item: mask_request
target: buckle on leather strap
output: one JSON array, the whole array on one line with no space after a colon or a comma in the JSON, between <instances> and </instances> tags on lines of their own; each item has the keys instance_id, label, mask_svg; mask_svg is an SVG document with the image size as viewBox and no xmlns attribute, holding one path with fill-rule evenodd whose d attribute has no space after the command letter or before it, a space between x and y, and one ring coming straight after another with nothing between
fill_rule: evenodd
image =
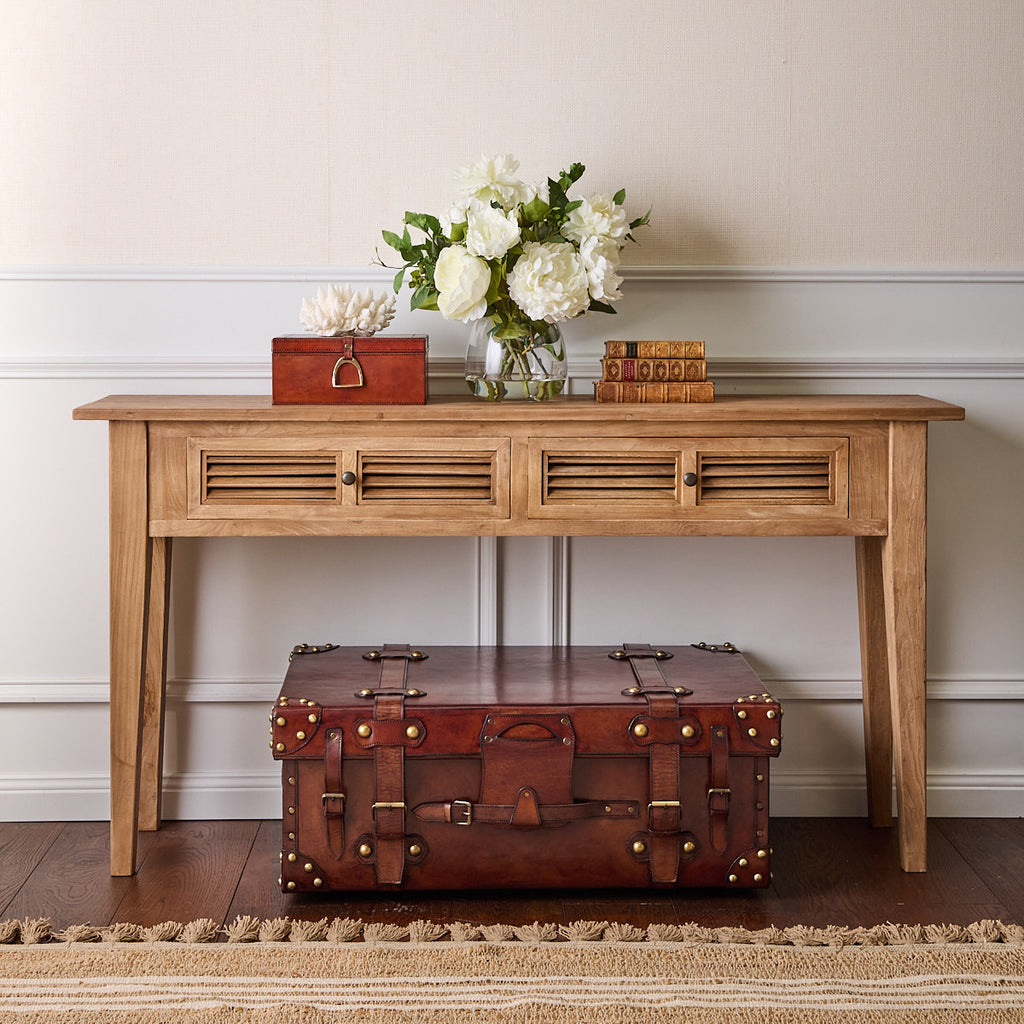
<instances>
[{"instance_id":1,"label":"buckle on leather strap","mask_svg":"<svg viewBox=\"0 0 1024 1024\"><path fill-rule=\"evenodd\" d=\"M720 805L715 807L710 808L714 811L723 811L727 810L731 795L731 788L712 788L708 790L708 802L710 807L713 800L720 800L724 806Z\"/></svg>"},{"instance_id":2,"label":"buckle on leather strap","mask_svg":"<svg viewBox=\"0 0 1024 1024\"><path fill-rule=\"evenodd\" d=\"M652 801L647 805L648 815L655 808L681 808L681 802L677 800L660 800L658 801Z\"/></svg>"},{"instance_id":3,"label":"buckle on leather strap","mask_svg":"<svg viewBox=\"0 0 1024 1024\"><path fill-rule=\"evenodd\" d=\"M472 810L472 803L467 800L452 800L451 805L453 820L453 824L460 826L468 826L472 824L473 817ZM464 808L464 820L458 821L454 820L455 807L460 806Z\"/></svg>"},{"instance_id":4,"label":"buckle on leather strap","mask_svg":"<svg viewBox=\"0 0 1024 1024\"><path fill-rule=\"evenodd\" d=\"M371 807L371 813L374 820L376 819L376 813L378 808L387 809L400 809L404 811L406 804L401 801L397 802L374 802Z\"/></svg>"},{"instance_id":5,"label":"buckle on leather strap","mask_svg":"<svg viewBox=\"0 0 1024 1024\"><path fill-rule=\"evenodd\" d=\"M345 793L336 793L326 792L321 795L322 805L326 808L328 800L340 800L342 804L342 808L340 812L333 812L344 814L344 805L346 797Z\"/></svg>"}]
</instances>

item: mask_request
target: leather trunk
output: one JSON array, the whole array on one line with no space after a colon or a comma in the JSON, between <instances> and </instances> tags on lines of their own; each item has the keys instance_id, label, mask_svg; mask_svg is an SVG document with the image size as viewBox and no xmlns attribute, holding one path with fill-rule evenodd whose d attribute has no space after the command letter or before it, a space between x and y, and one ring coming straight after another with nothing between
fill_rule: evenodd
<instances>
[{"instance_id":1,"label":"leather trunk","mask_svg":"<svg viewBox=\"0 0 1024 1024\"><path fill-rule=\"evenodd\" d=\"M427 400L427 360L428 340L426 336L378 336L371 337L339 337L285 336L272 340L272 404L424 404Z\"/></svg>"},{"instance_id":2,"label":"leather trunk","mask_svg":"<svg viewBox=\"0 0 1024 1024\"><path fill-rule=\"evenodd\" d=\"M282 764L283 804L282 890L394 890L720 886L732 888L768 886L770 875L768 760L780 752L782 710L734 647L698 645L655 650L643 643L611 647L434 647L417 650L394 644L373 650L303 645L295 649L271 720L272 750Z\"/></svg>"}]
</instances>

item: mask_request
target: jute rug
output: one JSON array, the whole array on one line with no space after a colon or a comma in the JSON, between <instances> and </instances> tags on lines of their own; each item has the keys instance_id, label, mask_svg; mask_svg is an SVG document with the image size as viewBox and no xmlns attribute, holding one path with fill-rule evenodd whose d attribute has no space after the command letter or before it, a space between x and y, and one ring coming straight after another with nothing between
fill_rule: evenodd
<instances>
[{"instance_id":1,"label":"jute rug","mask_svg":"<svg viewBox=\"0 0 1024 1024\"><path fill-rule=\"evenodd\" d=\"M0 922L0 1022L213 1022L219 1024L354 1022L365 1024L533 1023L538 1022L745 1024L793 1021L828 1024L836 1022L1019 1024L1024 1018L1024 928L988 921L966 927L885 925L874 928L707 929L696 926L653 925L646 929L604 922L488 928L418 921L406 927L341 919L314 922L237 920L225 930L209 920L144 929L124 924L101 930L82 925L55 934L47 921Z\"/></svg>"}]
</instances>

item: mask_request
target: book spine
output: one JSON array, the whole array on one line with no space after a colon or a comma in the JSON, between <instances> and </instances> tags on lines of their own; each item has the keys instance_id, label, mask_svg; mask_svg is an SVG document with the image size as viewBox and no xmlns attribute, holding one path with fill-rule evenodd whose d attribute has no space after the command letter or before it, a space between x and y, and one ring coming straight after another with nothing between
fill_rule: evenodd
<instances>
[{"instance_id":1,"label":"book spine","mask_svg":"<svg viewBox=\"0 0 1024 1024\"><path fill-rule=\"evenodd\" d=\"M601 360L603 377L607 380L627 380L663 382L680 381L698 382L707 380L707 368L706 361L702 359L666 358L665 359L643 358L623 358L606 356Z\"/></svg>"},{"instance_id":2,"label":"book spine","mask_svg":"<svg viewBox=\"0 0 1024 1024\"><path fill-rule=\"evenodd\" d=\"M710 403L714 401L714 384L710 382L687 383L683 382L633 382L604 380L595 382L595 398L597 402L629 402L653 404L676 403Z\"/></svg>"},{"instance_id":3,"label":"book spine","mask_svg":"<svg viewBox=\"0 0 1024 1024\"><path fill-rule=\"evenodd\" d=\"M605 355L609 357L622 358L677 359L705 360L705 342L676 340L668 341L630 341L614 340L605 342Z\"/></svg>"}]
</instances>

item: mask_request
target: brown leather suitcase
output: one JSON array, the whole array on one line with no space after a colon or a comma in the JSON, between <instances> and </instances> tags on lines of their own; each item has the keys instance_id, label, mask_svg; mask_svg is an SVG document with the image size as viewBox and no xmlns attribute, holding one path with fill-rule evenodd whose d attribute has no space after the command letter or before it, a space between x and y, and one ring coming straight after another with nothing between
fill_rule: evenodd
<instances>
[{"instance_id":1,"label":"brown leather suitcase","mask_svg":"<svg viewBox=\"0 0 1024 1024\"><path fill-rule=\"evenodd\" d=\"M425 404L428 396L427 360L428 340L426 336L320 337L303 335L274 338L272 342L272 404Z\"/></svg>"},{"instance_id":2,"label":"brown leather suitcase","mask_svg":"<svg viewBox=\"0 0 1024 1024\"><path fill-rule=\"evenodd\" d=\"M272 750L283 766L283 891L725 886L764 887L771 877L768 826L769 759L780 752L782 710L732 645L695 645L656 651L644 643L614 647L435 647L416 650L396 644L373 650L302 645L295 649L271 720Z\"/></svg>"}]
</instances>

